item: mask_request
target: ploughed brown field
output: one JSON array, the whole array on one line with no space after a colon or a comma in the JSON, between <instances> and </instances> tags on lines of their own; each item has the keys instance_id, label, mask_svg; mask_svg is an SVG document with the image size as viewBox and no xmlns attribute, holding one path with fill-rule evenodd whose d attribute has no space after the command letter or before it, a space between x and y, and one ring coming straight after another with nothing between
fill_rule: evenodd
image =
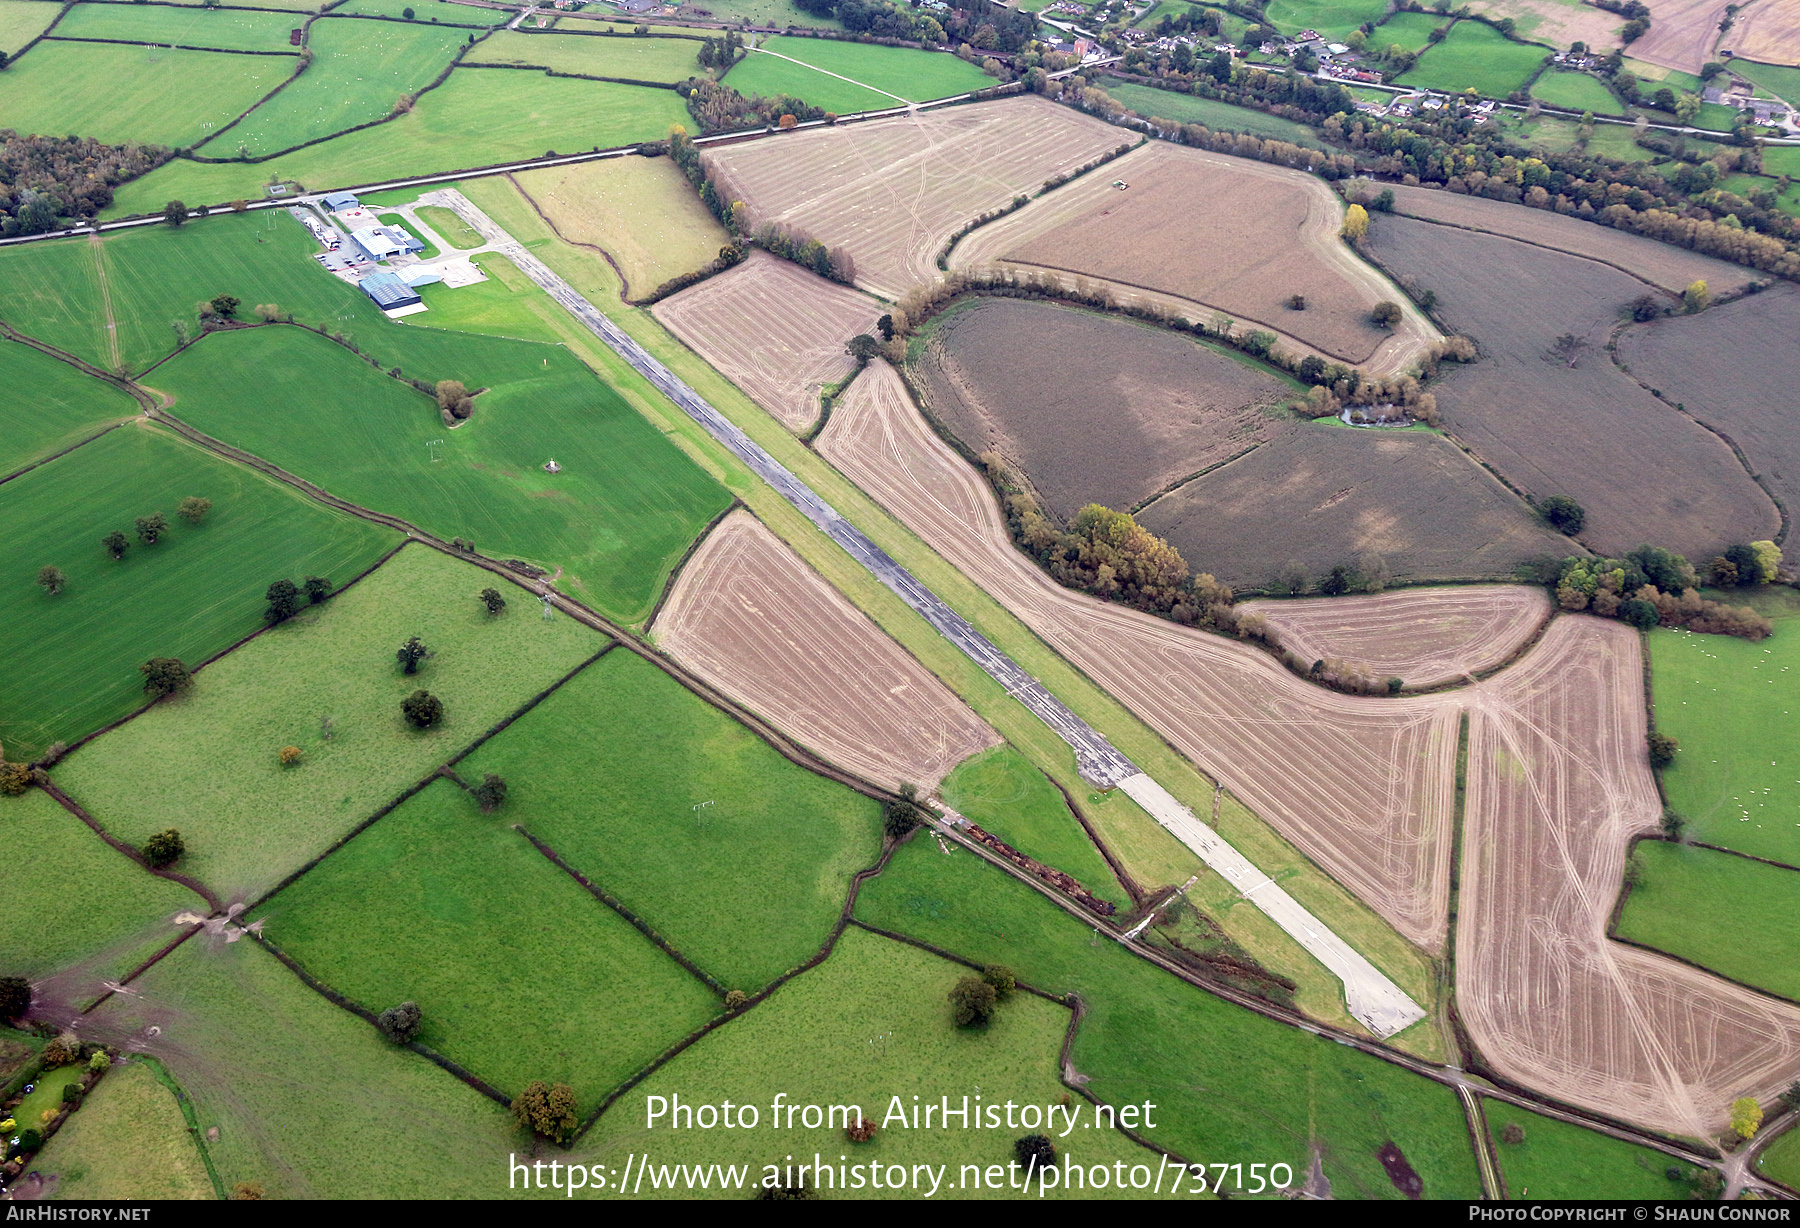
<instances>
[{"instance_id":1,"label":"ploughed brown field","mask_svg":"<svg viewBox=\"0 0 1800 1228\"><path fill-rule=\"evenodd\" d=\"M1646 721L1638 634L1620 623L1583 616L1558 617L1526 658L1469 693L1471 711L1456 958L1458 1010L1480 1052L1496 1071L1535 1089L1655 1129L1702 1138L1724 1126L1732 1099L1750 1094L1767 1104L1800 1070L1800 1010L1686 965L1608 940L1604 930L1620 888L1630 836L1659 828L1660 802L1644 753Z\"/></svg>"},{"instance_id":2,"label":"ploughed brown field","mask_svg":"<svg viewBox=\"0 0 1800 1228\"><path fill-rule=\"evenodd\" d=\"M1779 1004L1686 965L1608 941L1603 930L1619 889L1630 835L1657 826L1659 800L1646 762L1643 675L1636 633L1621 624L1579 616L1559 617L1518 663L1474 687L1428 696L1353 698L1313 688L1255 649L1062 589L1013 547L983 479L927 427L892 370L877 361L851 386L819 440L820 451L933 548L1252 808L1413 941L1441 952L1447 925L1449 839L1459 722L1466 710L1471 722L1457 962L1459 1005L1477 1046L1494 1068L1524 1084L1653 1129L1700 1136L1722 1128L1734 1096L1773 1096L1800 1067L1800 1008Z\"/></svg>"},{"instance_id":3,"label":"ploughed brown field","mask_svg":"<svg viewBox=\"0 0 1800 1228\"><path fill-rule=\"evenodd\" d=\"M1800 0L1759 0L1756 4L1742 6L1732 29L1720 41L1720 46L1753 61L1784 65L1800 65Z\"/></svg>"},{"instance_id":4,"label":"ploughed brown field","mask_svg":"<svg viewBox=\"0 0 1800 1228\"><path fill-rule=\"evenodd\" d=\"M883 309L880 303L850 288L834 284L786 260L753 249L742 264L655 304L651 310L657 319L788 428L804 431L819 415L819 389L842 380L855 367L845 344L858 333L872 333Z\"/></svg>"},{"instance_id":5,"label":"ploughed brown field","mask_svg":"<svg viewBox=\"0 0 1800 1228\"><path fill-rule=\"evenodd\" d=\"M1453 587L1413 588L1373 595L1241 603L1239 610L1260 614L1278 635L1280 644L1308 660L1334 657L1380 678L1399 677L1412 689L1474 676L1504 663L1532 638L1551 615L1551 604L1543 588L1519 585L1470 585Z\"/></svg>"},{"instance_id":6,"label":"ploughed brown field","mask_svg":"<svg viewBox=\"0 0 1800 1228\"><path fill-rule=\"evenodd\" d=\"M1060 588L1012 545L984 479L928 428L893 369L875 360L837 403L818 449L940 554L975 580L1043 639L1141 717L1413 941L1432 951L1441 950L1446 927L1449 834L1458 723L1456 710L1433 698L1366 699L1326 692L1297 678L1264 652Z\"/></svg>"},{"instance_id":7,"label":"ploughed brown field","mask_svg":"<svg viewBox=\"0 0 1800 1228\"><path fill-rule=\"evenodd\" d=\"M1029 300L981 299L937 319L912 374L934 416L975 455L994 450L1027 476L1047 507L1065 519L1090 502L1128 509L1181 481L1294 429L1292 416L1282 407L1298 394L1288 382L1237 357L1163 328Z\"/></svg>"},{"instance_id":8,"label":"ploughed brown field","mask_svg":"<svg viewBox=\"0 0 1800 1228\"><path fill-rule=\"evenodd\" d=\"M1723 440L1656 398L1613 365L1604 347L1627 304L1643 292L1642 282L1607 266L1505 238L1399 217L1380 217L1371 230L1371 249L1390 271L1437 293L1440 318L1473 337L1483 350L1481 362L1450 370L1435 388L1445 427L1484 460L1535 499L1559 493L1574 498L1588 512L1583 542L1614 556L1647 542L1704 560L1731 543L1772 538L1779 526L1778 511ZM1550 349L1565 333L1583 342L1572 367Z\"/></svg>"},{"instance_id":9,"label":"ploughed brown field","mask_svg":"<svg viewBox=\"0 0 1800 1228\"><path fill-rule=\"evenodd\" d=\"M779 221L829 246L846 248L855 259L857 284L891 299L940 277L935 258L951 235L975 217L1005 206L1015 195L1036 192L1047 178L1072 171L1133 138L1129 133L1033 95L826 128L707 150L702 159L720 187L749 205L753 225Z\"/></svg>"},{"instance_id":10,"label":"ploughed brown field","mask_svg":"<svg viewBox=\"0 0 1800 1228\"><path fill-rule=\"evenodd\" d=\"M828 760L868 780L890 787L910 782L929 792L961 760L1001 742L998 734L747 511L729 513L687 561L652 629L659 646L683 665Z\"/></svg>"},{"instance_id":11,"label":"ploughed brown field","mask_svg":"<svg viewBox=\"0 0 1800 1228\"><path fill-rule=\"evenodd\" d=\"M1649 30L1628 48L1630 56L1646 63L1697 75L1706 62L1714 58L1712 52L1719 22L1723 19L1730 0L1645 0L1653 15ZM1733 39L1727 38L1724 45L1730 46Z\"/></svg>"},{"instance_id":12,"label":"ploughed brown field","mask_svg":"<svg viewBox=\"0 0 1800 1228\"><path fill-rule=\"evenodd\" d=\"M1705 280L1715 295L1739 289L1755 277L1753 270L1681 248L1555 212L1470 195L1394 185L1396 212L1410 217L1503 236L1615 266L1676 295L1696 280Z\"/></svg>"},{"instance_id":13,"label":"ploughed brown field","mask_svg":"<svg viewBox=\"0 0 1800 1228\"><path fill-rule=\"evenodd\" d=\"M1356 258L1338 239L1344 205L1324 182L1303 172L1159 141L1151 143L963 238L951 256L953 270L1007 266L1042 269L1168 297L1198 320L1222 310L1246 330L1262 328L1288 338L1288 347L1352 364L1366 364L1383 352L1370 369L1405 366L1437 333L1380 274ZM1371 308L1383 299L1403 304L1407 316L1392 332L1369 322ZM1304 311L1286 306L1295 293L1305 295Z\"/></svg>"},{"instance_id":14,"label":"ploughed brown field","mask_svg":"<svg viewBox=\"0 0 1800 1228\"><path fill-rule=\"evenodd\" d=\"M1335 565L1360 566L1364 555L1378 555L1396 580L1511 579L1519 563L1537 555L1570 553L1570 544L1447 438L1425 430L1356 429L1325 423L1300 423L1274 441L1153 501L1137 515L1141 523L1176 546L1191 565L1237 587L1267 587L1286 564L1297 563L1315 583Z\"/></svg>"},{"instance_id":15,"label":"ploughed brown field","mask_svg":"<svg viewBox=\"0 0 1800 1228\"><path fill-rule=\"evenodd\" d=\"M1800 432L1795 429L1796 398L1791 345L1784 346L1776 340L1800 338L1800 287L1778 282L1769 290L1689 316L1673 317L1629 328L1619 340L1619 355L1637 377L1736 443L1754 469L1788 508L1800 507Z\"/></svg>"}]
</instances>

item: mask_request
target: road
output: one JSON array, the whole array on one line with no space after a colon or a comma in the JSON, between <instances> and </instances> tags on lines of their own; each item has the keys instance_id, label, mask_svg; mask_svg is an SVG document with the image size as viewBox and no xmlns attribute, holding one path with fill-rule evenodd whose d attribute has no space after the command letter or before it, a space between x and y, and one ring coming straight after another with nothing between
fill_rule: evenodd
<instances>
[{"instance_id":1,"label":"road","mask_svg":"<svg viewBox=\"0 0 1800 1228\"><path fill-rule=\"evenodd\" d=\"M452 210L621 357L1002 686L1073 749L1080 775L1101 789L1121 788L1341 980L1349 1012L1380 1038L1389 1036L1423 1018L1426 1012L1382 972L1345 942L1051 693L720 412L716 410L454 188L425 193L419 201Z\"/></svg>"}]
</instances>

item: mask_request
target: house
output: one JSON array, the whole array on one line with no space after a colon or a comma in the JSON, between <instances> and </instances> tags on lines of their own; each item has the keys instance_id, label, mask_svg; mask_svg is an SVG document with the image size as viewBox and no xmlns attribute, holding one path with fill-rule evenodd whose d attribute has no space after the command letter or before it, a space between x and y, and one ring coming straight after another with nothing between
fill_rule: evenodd
<instances>
[{"instance_id":1,"label":"house","mask_svg":"<svg viewBox=\"0 0 1800 1228\"><path fill-rule=\"evenodd\" d=\"M1299 32L1295 36L1295 40L1300 43L1318 42L1322 42L1323 38L1321 34L1315 30L1306 29Z\"/></svg>"},{"instance_id":2,"label":"house","mask_svg":"<svg viewBox=\"0 0 1800 1228\"><path fill-rule=\"evenodd\" d=\"M328 211L335 213L360 207L359 199L352 193L345 191L327 194L321 198Z\"/></svg>"},{"instance_id":3,"label":"house","mask_svg":"<svg viewBox=\"0 0 1800 1228\"><path fill-rule=\"evenodd\" d=\"M357 282L358 287L382 310L387 313L404 312L411 314L407 309L411 308L424 309L421 297L415 289L408 285L393 273L385 270L377 270Z\"/></svg>"},{"instance_id":4,"label":"house","mask_svg":"<svg viewBox=\"0 0 1800 1228\"><path fill-rule=\"evenodd\" d=\"M350 237L376 261L386 260L395 256L413 254L423 250L424 244L400 228L383 225L373 225L351 231Z\"/></svg>"}]
</instances>

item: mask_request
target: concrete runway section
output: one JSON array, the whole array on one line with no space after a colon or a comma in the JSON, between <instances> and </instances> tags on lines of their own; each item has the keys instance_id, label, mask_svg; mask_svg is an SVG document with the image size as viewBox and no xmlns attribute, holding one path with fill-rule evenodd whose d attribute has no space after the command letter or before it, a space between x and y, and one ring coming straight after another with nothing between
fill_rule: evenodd
<instances>
[{"instance_id":1,"label":"concrete runway section","mask_svg":"<svg viewBox=\"0 0 1800 1228\"><path fill-rule=\"evenodd\" d=\"M1073 748L1081 775L1101 789L1120 787L1201 858L1223 874L1255 905L1343 981L1348 1011L1378 1037L1387 1037L1425 1016L1425 1011L1381 972L1311 914L1045 688L742 431L697 394L455 189L441 189L421 195L419 203L448 207L596 335L963 652Z\"/></svg>"}]
</instances>

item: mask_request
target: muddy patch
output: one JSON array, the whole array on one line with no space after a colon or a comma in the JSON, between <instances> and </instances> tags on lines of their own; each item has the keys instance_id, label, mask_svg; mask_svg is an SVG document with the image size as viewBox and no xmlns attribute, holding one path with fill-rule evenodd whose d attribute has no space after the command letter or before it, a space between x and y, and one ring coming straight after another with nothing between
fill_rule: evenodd
<instances>
[{"instance_id":1,"label":"muddy patch","mask_svg":"<svg viewBox=\"0 0 1800 1228\"><path fill-rule=\"evenodd\" d=\"M1394 1187L1412 1200L1420 1199L1424 1182L1395 1143L1388 1141L1378 1151L1378 1157Z\"/></svg>"}]
</instances>

